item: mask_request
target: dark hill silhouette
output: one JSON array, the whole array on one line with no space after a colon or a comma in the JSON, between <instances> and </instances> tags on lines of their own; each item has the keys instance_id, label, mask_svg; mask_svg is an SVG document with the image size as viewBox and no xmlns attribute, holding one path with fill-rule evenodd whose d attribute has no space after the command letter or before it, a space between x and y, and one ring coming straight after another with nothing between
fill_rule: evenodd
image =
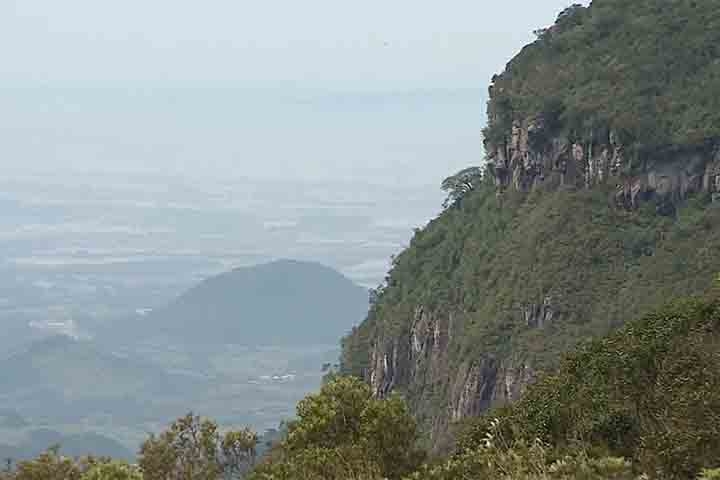
<instances>
[{"instance_id":1,"label":"dark hill silhouette","mask_svg":"<svg viewBox=\"0 0 720 480\"><path fill-rule=\"evenodd\" d=\"M49 448L58 445L62 454L72 457L78 457L87 455L102 456L108 456L119 459L132 460L136 455L117 441L95 433L64 434L48 429L39 429L31 432L25 441L17 445L8 445L0 444L0 459L11 459L15 461L33 458Z\"/></svg>"},{"instance_id":2,"label":"dark hill silhouette","mask_svg":"<svg viewBox=\"0 0 720 480\"><path fill-rule=\"evenodd\" d=\"M165 308L158 309L143 319L142 335L167 337L186 343L217 343L255 345L262 344L269 345L334 343L354 325L362 321L368 310L368 292L333 269L316 263L287 260L280 260L270 263L241 268L207 279L185 293Z\"/></svg>"},{"instance_id":3,"label":"dark hill silhouette","mask_svg":"<svg viewBox=\"0 0 720 480\"><path fill-rule=\"evenodd\" d=\"M133 395L138 392L156 391L160 389L170 390L176 384L187 384L188 378L176 378L155 365L146 362L115 355L101 350L93 343L86 341L80 341L64 336L53 336L32 343L26 348L0 360L0 371L4 372L0 385L0 394L19 396L30 398L50 397L55 394L77 403L82 399Z\"/></svg>"}]
</instances>

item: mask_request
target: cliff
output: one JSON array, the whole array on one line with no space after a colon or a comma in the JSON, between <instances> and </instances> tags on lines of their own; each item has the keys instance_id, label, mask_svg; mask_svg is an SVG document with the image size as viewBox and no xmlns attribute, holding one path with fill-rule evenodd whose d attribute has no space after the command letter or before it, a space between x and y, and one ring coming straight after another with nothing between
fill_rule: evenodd
<instances>
[{"instance_id":1,"label":"cliff","mask_svg":"<svg viewBox=\"0 0 720 480\"><path fill-rule=\"evenodd\" d=\"M574 6L561 13L555 26L537 32L539 40L523 49L491 83L485 139L487 158L484 178L424 228L417 231L408 248L396 257L384 284L378 288L368 319L343 340L342 372L365 377L378 397L401 392L438 449L453 423L515 400L541 372L556 368L561 354L584 339L605 334L671 298L705 291L720 268L720 208L720 117L720 43L706 26L720 24L720 7L712 2L673 2L597 0L589 7Z\"/></svg>"},{"instance_id":2,"label":"cliff","mask_svg":"<svg viewBox=\"0 0 720 480\"><path fill-rule=\"evenodd\" d=\"M713 201L720 199L720 142L711 140L695 145L657 147L640 155L626 153L627 147L617 140L617 136L611 130L605 138L594 137L584 143L569 136L554 136L545 144L539 147L532 147L529 140L543 120L537 118L514 121L506 142L499 144L488 144L489 171L499 189L509 188L525 192L535 189L582 188L588 189L601 185L611 185L614 189L612 196L616 205L630 209L639 207L641 202L651 201L656 207L658 213L665 215L674 214L674 205L692 194L709 193Z\"/></svg>"},{"instance_id":3,"label":"cliff","mask_svg":"<svg viewBox=\"0 0 720 480\"><path fill-rule=\"evenodd\" d=\"M615 202L628 208L636 208L641 201L652 199L662 214L672 213L672 205L692 193L709 192L717 196L720 190L720 35L708 29L720 25L720 7L712 2L676 1L671 2L595 0L589 8L575 5L562 11L553 27L537 31L538 40L527 46L509 62L504 72L493 77L489 90L488 121L484 134L489 167L498 187L526 191L537 188L555 189L559 187L590 188L600 184L611 184L615 189Z\"/></svg>"}]
</instances>

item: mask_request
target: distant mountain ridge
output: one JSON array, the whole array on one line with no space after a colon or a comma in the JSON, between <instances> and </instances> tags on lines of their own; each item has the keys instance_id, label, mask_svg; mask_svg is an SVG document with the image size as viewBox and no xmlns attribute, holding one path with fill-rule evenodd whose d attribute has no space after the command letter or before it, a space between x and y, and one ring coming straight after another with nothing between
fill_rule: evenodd
<instances>
[{"instance_id":1,"label":"distant mountain ridge","mask_svg":"<svg viewBox=\"0 0 720 480\"><path fill-rule=\"evenodd\" d=\"M17 445L0 444L0 458L16 461L33 458L49 448L58 445L62 454L72 457L78 457L86 455L105 456L126 460L131 460L135 457L134 453L116 441L95 433L65 434L46 429L38 429L31 432L25 441Z\"/></svg>"},{"instance_id":2,"label":"distant mountain ridge","mask_svg":"<svg viewBox=\"0 0 720 480\"><path fill-rule=\"evenodd\" d=\"M166 307L155 310L142 319L142 335L167 337L186 343L209 343L254 345L331 344L365 318L368 308L368 292L332 268L316 263L291 260L279 260L269 263L235 269L205 280L179 297Z\"/></svg>"},{"instance_id":3,"label":"distant mountain ridge","mask_svg":"<svg viewBox=\"0 0 720 480\"><path fill-rule=\"evenodd\" d=\"M367 312L368 292L334 270L318 264L285 260L231 271L205 280L163 308L125 321L115 322L106 331L96 332L93 340L79 340L60 335L35 340L0 355L0 428L0 456L26 459L59 442L65 454L106 454L126 459L126 452L113 451L113 446L66 429L68 425L84 424L105 435L109 425L132 425L134 430L151 431L156 425L192 410L217 413L220 404L239 396L249 397L239 401L248 411L230 415L231 421L246 422L246 418L264 422L265 411L291 412L298 391L320 382L322 362L329 361L320 353L363 319ZM290 373L299 377L275 394L272 385L256 385L251 382L261 375ZM280 360L264 359L263 347L279 349ZM268 394L268 405L256 403L254 398ZM37 427L47 428L46 435L31 435ZM230 386L226 391L218 392L220 386ZM132 436L123 436L124 441L132 441ZM96 442L99 449L88 450ZM27 439L18 439L21 434L29 435ZM314 363L308 366L306 356Z\"/></svg>"},{"instance_id":4,"label":"distant mountain ridge","mask_svg":"<svg viewBox=\"0 0 720 480\"><path fill-rule=\"evenodd\" d=\"M157 384L162 380L166 380L164 372L150 364L125 358L101 351L94 345L89 342L75 340L66 336L58 335L31 343L27 348L4 359L0 359L0 370L4 372L3 380L0 384L0 393L13 394L24 391L33 391L37 389L54 390L71 399L76 394L86 395L88 380L92 379L95 394L99 396L114 393L128 393Z\"/></svg>"}]
</instances>

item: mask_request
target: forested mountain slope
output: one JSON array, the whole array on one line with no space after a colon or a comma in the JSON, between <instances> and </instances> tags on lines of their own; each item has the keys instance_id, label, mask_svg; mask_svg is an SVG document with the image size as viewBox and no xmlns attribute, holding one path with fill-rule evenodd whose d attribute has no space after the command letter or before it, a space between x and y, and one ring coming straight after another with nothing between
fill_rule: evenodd
<instances>
[{"instance_id":1,"label":"forested mountain slope","mask_svg":"<svg viewBox=\"0 0 720 480\"><path fill-rule=\"evenodd\" d=\"M364 377L380 397L396 390L405 394L415 415L438 443L452 422L481 413L492 406L516 400L539 373L556 368L560 355L584 339L603 335L671 298L706 291L720 268L720 212L717 194L720 190L720 161L716 114L720 88L718 44L708 26L720 20L720 3L678 0L673 2L595 0L590 7L570 7L492 81L485 139L488 161L483 177L453 196L447 209L414 236L409 247L398 256L364 323L343 341L342 371Z\"/></svg>"},{"instance_id":2,"label":"forested mountain slope","mask_svg":"<svg viewBox=\"0 0 720 480\"><path fill-rule=\"evenodd\" d=\"M671 303L640 319L631 320L618 332L582 345L563 359L557 372L538 380L517 403L472 421L462 432L456 454L442 465L426 468L418 478L425 480L449 480L459 478L497 478L498 473L513 472L507 478L617 479L628 478L655 478L668 479L715 478L720 471L702 470L716 467L720 448L720 361L718 337L720 324L719 284L706 299L698 297Z\"/></svg>"}]
</instances>

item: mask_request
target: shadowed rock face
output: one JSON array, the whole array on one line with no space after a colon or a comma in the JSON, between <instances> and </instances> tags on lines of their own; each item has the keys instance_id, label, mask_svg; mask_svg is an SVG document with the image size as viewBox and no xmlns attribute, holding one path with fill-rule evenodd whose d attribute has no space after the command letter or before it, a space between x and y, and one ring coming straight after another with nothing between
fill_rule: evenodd
<instances>
[{"instance_id":1,"label":"shadowed rock face","mask_svg":"<svg viewBox=\"0 0 720 480\"><path fill-rule=\"evenodd\" d=\"M636 208L643 202L653 201L657 207L658 213L667 214L674 212L674 205L691 194L703 192L712 194L714 199L720 198L720 143L708 142L701 145L660 148L632 156L627 153L628 149L617 140L617 136L612 131L604 138L594 138L588 142L579 143L563 137L555 137L539 142L531 142L532 138L542 129L542 121L538 119L515 121L505 143L495 145L488 144L488 157L492 165L491 172L499 189L512 189L525 192L539 188L547 189L570 188L592 188L598 185L611 185L615 187L614 201L619 206L629 209Z\"/></svg>"},{"instance_id":2,"label":"shadowed rock face","mask_svg":"<svg viewBox=\"0 0 720 480\"><path fill-rule=\"evenodd\" d=\"M408 390L414 411L427 411L431 406L434 398L426 393L446 384L450 387L446 412L429 420L434 439L443 434L451 423L469 417L478 415L492 407L508 403L517 399L534 378L534 370L520 358L499 359L495 355L465 360L454 370L449 370L449 346L455 331L454 315L431 311L419 305L414 313L409 335L398 338L378 338L371 352L371 366L366 376L376 396L385 397L397 388Z\"/></svg>"}]
</instances>

